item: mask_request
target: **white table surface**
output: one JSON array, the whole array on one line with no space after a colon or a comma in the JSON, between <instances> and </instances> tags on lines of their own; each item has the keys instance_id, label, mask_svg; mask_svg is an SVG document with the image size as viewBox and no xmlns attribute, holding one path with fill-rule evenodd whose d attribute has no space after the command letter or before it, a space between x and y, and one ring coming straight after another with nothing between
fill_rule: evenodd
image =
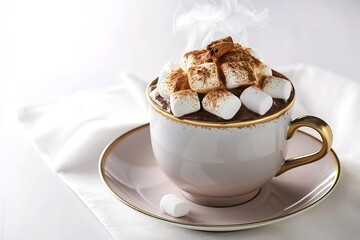
<instances>
[{"instance_id":1,"label":"white table surface","mask_svg":"<svg viewBox=\"0 0 360 240\"><path fill-rule=\"evenodd\" d=\"M182 52L182 43L171 34L172 17L177 2L153 1L49 1L1 0L0 5L0 179L0 239L112 239L110 235L87 208L40 158L30 141L24 135L16 120L16 109L25 104L47 101L76 91L115 84L119 71L128 71L148 79L153 79L165 61L178 59ZM270 66L276 66L303 62L327 69L360 83L360 3L355 1L318 1L309 5L303 1L293 3L277 0L269 7L270 15L266 29L249 29L249 42ZM260 9L268 5L269 1L257 0L255 5Z\"/></svg>"}]
</instances>

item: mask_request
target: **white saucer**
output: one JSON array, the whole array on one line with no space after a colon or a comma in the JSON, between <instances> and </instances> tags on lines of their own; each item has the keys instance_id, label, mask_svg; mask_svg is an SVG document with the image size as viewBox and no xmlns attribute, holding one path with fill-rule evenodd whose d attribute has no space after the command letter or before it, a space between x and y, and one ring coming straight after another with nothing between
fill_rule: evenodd
<instances>
[{"instance_id":1,"label":"white saucer","mask_svg":"<svg viewBox=\"0 0 360 240\"><path fill-rule=\"evenodd\" d=\"M145 125L127 132L111 143L104 151L100 159L100 174L106 186L123 203L139 212L156 219L182 227L199 230L210 231L230 231L248 229L266 225L286 219L309 209L322 201L332 192L338 181L340 173L340 163L333 149L321 160L289 171L275 178L263 187L257 197L247 203L233 207L221 208L206 207L190 202L190 212L187 216L180 218L175 218L161 212L159 205L161 199L165 194L172 193L182 197L179 189L171 182L167 178L157 166L152 152L150 140L149 125ZM290 141L288 157L296 156L317 150L321 147L321 143L315 138L303 132L298 132Z\"/></svg>"}]
</instances>

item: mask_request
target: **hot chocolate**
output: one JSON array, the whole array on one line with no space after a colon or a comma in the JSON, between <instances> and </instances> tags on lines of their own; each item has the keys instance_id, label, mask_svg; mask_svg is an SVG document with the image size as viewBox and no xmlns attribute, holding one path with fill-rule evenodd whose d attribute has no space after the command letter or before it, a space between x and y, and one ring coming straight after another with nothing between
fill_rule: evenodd
<instances>
[{"instance_id":1,"label":"hot chocolate","mask_svg":"<svg viewBox=\"0 0 360 240\"><path fill-rule=\"evenodd\" d=\"M149 89L149 96L159 107L179 118L201 121L216 122L238 122L258 119L275 113L285 108L294 98L294 91L291 83L286 77L271 69L259 59L252 49L243 47L239 44L233 42L231 36L211 42L205 49L190 51L183 56L180 65L174 64L166 64L158 79L154 81Z\"/></svg>"},{"instance_id":2,"label":"hot chocolate","mask_svg":"<svg viewBox=\"0 0 360 240\"><path fill-rule=\"evenodd\" d=\"M272 70L258 58L254 51L232 42L232 38L228 37L210 43L205 49L197 50L186 53L179 64L166 64L158 79L149 85L148 99L150 103L150 132L152 149L158 165L174 184L178 186L185 197L198 204L209 206L232 206L246 202L256 197L262 187L274 177L296 167L316 161L324 157L331 148L332 134L330 127L321 119L311 116L305 116L292 120L291 115L295 92L292 83L282 75ZM319 133L323 141L321 150L314 153L285 160L288 144L287 139L291 138L297 129L304 126L312 128Z\"/></svg>"}]
</instances>

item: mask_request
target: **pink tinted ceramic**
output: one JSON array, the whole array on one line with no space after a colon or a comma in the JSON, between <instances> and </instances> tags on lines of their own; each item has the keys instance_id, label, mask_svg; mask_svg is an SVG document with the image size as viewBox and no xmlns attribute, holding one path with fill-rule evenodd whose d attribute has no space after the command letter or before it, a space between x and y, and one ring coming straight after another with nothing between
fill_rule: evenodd
<instances>
[{"instance_id":1,"label":"pink tinted ceramic","mask_svg":"<svg viewBox=\"0 0 360 240\"><path fill-rule=\"evenodd\" d=\"M169 118L150 108L150 129L153 152L159 166L169 178L182 190L184 195L190 200L203 205L212 206L231 206L246 202L257 195L261 187L275 176L284 162L288 146L286 138L288 128L291 123L291 109L274 119L264 122L241 127L208 127L182 123Z\"/></svg>"},{"instance_id":2,"label":"pink tinted ceramic","mask_svg":"<svg viewBox=\"0 0 360 240\"><path fill-rule=\"evenodd\" d=\"M161 212L159 205L161 197L170 192L181 197L182 193L162 172L155 161L150 142L149 126L145 125L129 132L118 138L106 148L100 160L100 174L107 187L117 198L130 207L151 217L186 228L209 231L232 231L257 227L280 221L304 211L315 205L325 198L334 188L338 181L340 173L340 165L335 153L332 149L321 161L298 167L275 178L264 185L258 195L249 202L232 207L220 208L202 206L189 201L190 207L190 212L187 216L180 218L174 218ZM290 141L287 157L297 156L320 149L321 143L313 137L298 131Z\"/></svg>"}]
</instances>

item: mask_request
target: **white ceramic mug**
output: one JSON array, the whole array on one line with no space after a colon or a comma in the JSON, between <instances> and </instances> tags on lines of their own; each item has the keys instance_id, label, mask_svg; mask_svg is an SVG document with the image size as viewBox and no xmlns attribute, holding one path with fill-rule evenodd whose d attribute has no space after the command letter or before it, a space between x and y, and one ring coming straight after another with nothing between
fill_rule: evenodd
<instances>
[{"instance_id":1,"label":"white ceramic mug","mask_svg":"<svg viewBox=\"0 0 360 240\"><path fill-rule=\"evenodd\" d=\"M196 121L177 118L165 111L152 101L148 95L151 107L150 125L151 141L153 150L157 163L170 180L179 187L186 198L201 205L214 206L230 206L239 204L249 201L258 194L262 186L274 177L290 169L321 159L330 150L332 142L332 132L329 126L321 119L311 116L302 117L292 120L291 111L295 98L282 110L274 114L256 120L240 122L224 123ZM287 139L291 138L295 131L302 126L310 127L316 130L322 138L322 148L316 153L285 160L288 147Z\"/></svg>"}]
</instances>

